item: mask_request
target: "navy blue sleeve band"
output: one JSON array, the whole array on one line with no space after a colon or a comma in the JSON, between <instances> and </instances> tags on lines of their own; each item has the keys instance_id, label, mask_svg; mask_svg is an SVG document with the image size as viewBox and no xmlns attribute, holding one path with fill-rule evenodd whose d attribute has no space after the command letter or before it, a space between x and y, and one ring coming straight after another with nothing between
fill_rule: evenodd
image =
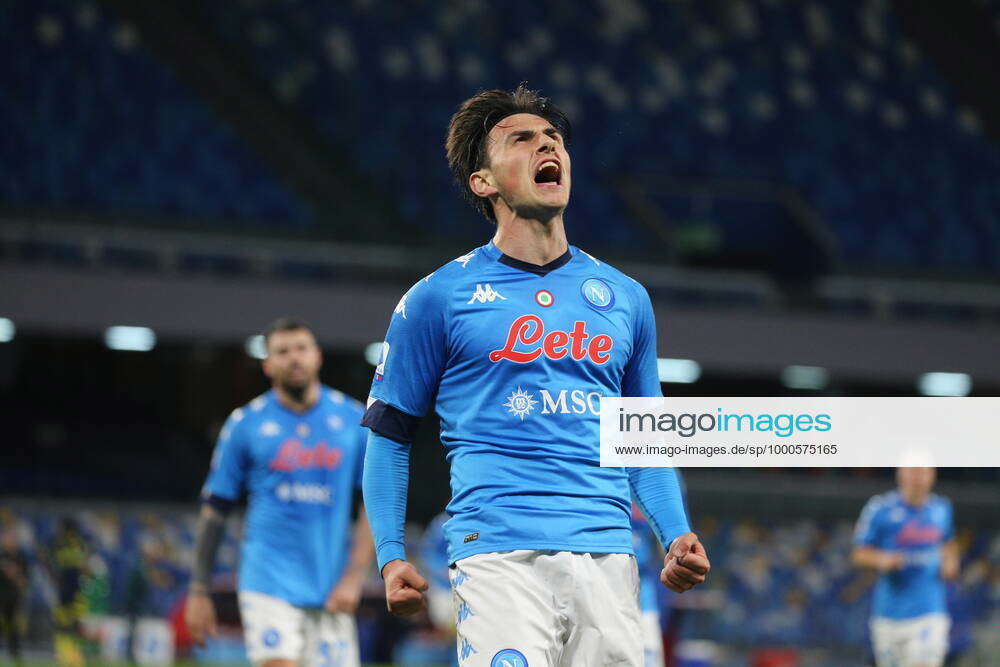
<instances>
[{"instance_id":1,"label":"navy blue sleeve band","mask_svg":"<svg viewBox=\"0 0 1000 667\"><path fill-rule=\"evenodd\" d=\"M409 444L413 442L415 434L420 422L420 418L409 414L377 399L367 407L360 424L382 436L402 444Z\"/></svg>"},{"instance_id":2,"label":"navy blue sleeve band","mask_svg":"<svg viewBox=\"0 0 1000 667\"><path fill-rule=\"evenodd\" d=\"M665 549L669 549L672 542L675 538L690 531L681 490L674 468L638 467L627 469L633 497L647 519L650 526Z\"/></svg>"},{"instance_id":3,"label":"navy blue sleeve band","mask_svg":"<svg viewBox=\"0 0 1000 667\"><path fill-rule=\"evenodd\" d=\"M204 503L209 505L220 513L224 515L228 514L232 510L236 504L236 501L215 495L210 495L202 500Z\"/></svg>"},{"instance_id":4,"label":"navy blue sleeve band","mask_svg":"<svg viewBox=\"0 0 1000 667\"><path fill-rule=\"evenodd\" d=\"M376 549L376 556L380 573L387 562L397 559L405 560L404 526L406 515L410 446L372 432L369 437L366 449L363 476L363 490L365 507Z\"/></svg>"}]
</instances>

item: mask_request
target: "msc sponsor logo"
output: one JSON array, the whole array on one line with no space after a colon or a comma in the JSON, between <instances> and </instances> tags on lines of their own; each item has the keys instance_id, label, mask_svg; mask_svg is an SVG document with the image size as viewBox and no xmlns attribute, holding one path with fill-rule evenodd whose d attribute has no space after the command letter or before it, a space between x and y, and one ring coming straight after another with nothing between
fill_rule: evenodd
<instances>
[{"instance_id":1,"label":"msc sponsor logo","mask_svg":"<svg viewBox=\"0 0 1000 667\"><path fill-rule=\"evenodd\" d=\"M563 389L556 391L545 389L536 390L540 401L535 399L535 394L519 386L507 399L503 405L510 414L518 417L523 421L524 417L532 414L539 402L541 406L540 415L564 414L590 414L596 416L600 416L600 403L601 393L594 391L587 391L580 389Z\"/></svg>"},{"instance_id":2,"label":"msc sponsor logo","mask_svg":"<svg viewBox=\"0 0 1000 667\"><path fill-rule=\"evenodd\" d=\"M328 505L332 504L332 492L330 487L326 485L313 483L280 483L275 488L274 494L281 502L295 502L300 503Z\"/></svg>"}]
</instances>

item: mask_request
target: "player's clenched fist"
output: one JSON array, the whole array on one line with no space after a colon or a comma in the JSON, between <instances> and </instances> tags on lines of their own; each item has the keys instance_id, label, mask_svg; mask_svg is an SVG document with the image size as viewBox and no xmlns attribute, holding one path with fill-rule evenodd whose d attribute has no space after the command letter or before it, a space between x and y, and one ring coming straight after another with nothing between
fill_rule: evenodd
<instances>
[{"instance_id":1,"label":"player's clenched fist","mask_svg":"<svg viewBox=\"0 0 1000 667\"><path fill-rule=\"evenodd\" d=\"M195 644L204 648L206 636L216 636L217 628L215 610L210 596L201 592L191 592L187 597L184 616L187 627Z\"/></svg>"},{"instance_id":2,"label":"player's clenched fist","mask_svg":"<svg viewBox=\"0 0 1000 667\"><path fill-rule=\"evenodd\" d=\"M425 605L425 599L423 593L428 587L427 581L419 574L411 563L397 559L386 564L383 568L383 574L386 590L387 607L390 612L398 616L411 616L422 610Z\"/></svg>"},{"instance_id":3,"label":"player's clenched fist","mask_svg":"<svg viewBox=\"0 0 1000 667\"><path fill-rule=\"evenodd\" d=\"M694 533L690 532L678 537L673 541L664 559L664 567L660 575L660 580L667 588L678 593L682 593L705 581L707 575L710 569L710 564L705 549Z\"/></svg>"}]
</instances>

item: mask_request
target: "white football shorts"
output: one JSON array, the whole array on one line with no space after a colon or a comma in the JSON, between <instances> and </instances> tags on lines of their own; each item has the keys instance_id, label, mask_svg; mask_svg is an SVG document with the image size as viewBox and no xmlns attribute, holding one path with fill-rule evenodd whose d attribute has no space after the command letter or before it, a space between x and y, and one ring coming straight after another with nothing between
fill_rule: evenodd
<instances>
[{"instance_id":1,"label":"white football shorts","mask_svg":"<svg viewBox=\"0 0 1000 667\"><path fill-rule=\"evenodd\" d=\"M870 622L871 635L877 667L938 667L944 663L948 650L951 621L946 613L934 613L907 619L896 619L881 617L873 617Z\"/></svg>"},{"instance_id":2,"label":"white football shorts","mask_svg":"<svg viewBox=\"0 0 1000 667\"><path fill-rule=\"evenodd\" d=\"M639 581L635 558L627 554L596 554L555 551L516 550L474 555L457 561L449 573L454 595L459 663L464 667L581 667L615 665L642 667L645 658L638 601Z\"/></svg>"},{"instance_id":3,"label":"white football shorts","mask_svg":"<svg viewBox=\"0 0 1000 667\"><path fill-rule=\"evenodd\" d=\"M238 598L248 659L256 666L268 660L279 659L295 660L302 667L360 667L360 661L356 627L353 616L343 613L332 614L321 609L297 607L279 598L252 591L240 590Z\"/></svg>"}]
</instances>

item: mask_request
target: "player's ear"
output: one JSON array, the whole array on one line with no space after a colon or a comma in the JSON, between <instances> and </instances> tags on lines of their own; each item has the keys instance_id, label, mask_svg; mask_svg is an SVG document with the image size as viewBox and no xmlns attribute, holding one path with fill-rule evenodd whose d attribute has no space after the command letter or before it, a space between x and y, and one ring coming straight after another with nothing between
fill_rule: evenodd
<instances>
[{"instance_id":1,"label":"player's ear","mask_svg":"<svg viewBox=\"0 0 1000 667\"><path fill-rule=\"evenodd\" d=\"M492 173L489 169L485 168L472 173L469 178L469 185L471 190L476 196L488 198L498 192L494 182L494 178Z\"/></svg>"}]
</instances>

